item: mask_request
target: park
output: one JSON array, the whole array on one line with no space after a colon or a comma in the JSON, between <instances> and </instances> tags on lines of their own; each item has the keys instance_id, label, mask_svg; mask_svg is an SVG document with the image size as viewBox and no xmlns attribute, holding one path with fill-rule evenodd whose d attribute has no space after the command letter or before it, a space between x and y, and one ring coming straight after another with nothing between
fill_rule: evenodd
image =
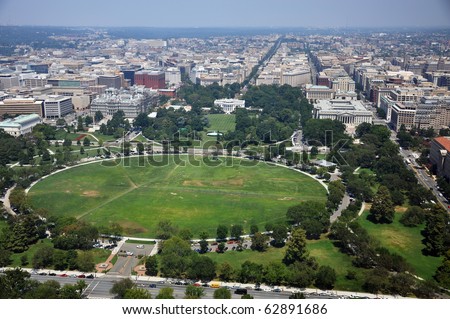
<instances>
[{"instance_id":1,"label":"park","mask_svg":"<svg viewBox=\"0 0 450 319\"><path fill-rule=\"evenodd\" d=\"M196 238L202 232L206 232L213 238L218 224L228 225L241 224L247 234L251 225L256 225L262 230L267 223L285 222L287 208L303 201L315 200L326 201L326 189L312 178L301 173L267 163L229 157L219 157L215 159L197 156L181 155L177 162L172 155L155 155L151 161L136 157L129 158L127 163L108 160L72 168L45 178L30 189L29 194L33 207L45 209L51 214L70 216L89 222L98 227L118 223L124 228L124 235L151 238L155 237L158 223L162 220L168 220L179 229L188 228ZM161 160L165 156L167 161Z\"/></svg>"}]
</instances>

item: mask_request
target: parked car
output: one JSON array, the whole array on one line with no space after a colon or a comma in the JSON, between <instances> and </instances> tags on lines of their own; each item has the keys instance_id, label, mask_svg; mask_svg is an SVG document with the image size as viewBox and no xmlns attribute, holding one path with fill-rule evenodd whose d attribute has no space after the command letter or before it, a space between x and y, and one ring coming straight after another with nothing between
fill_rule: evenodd
<instances>
[{"instance_id":1,"label":"parked car","mask_svg":"<svg viewBox=\"0 0 450 319\"><path fill-rule=\"evenodd\" d=\"M86 276L86 278L93 279L94 277L94 275L92 274L90 274Z\"/></svg>"},{"instance_id":2,"label":"parked car","mask_svg":"<svg viewBox=\"0 0 450 319\"><path fill-rule=\"evenodd\" d=\"M149 284L149 288L156 288L156 284L152 283L153 284Z\"/></svg>"},{"instance_id":3,"label":"parked car","mask_svg":"<svg viewBox=\"0 0 450 319\"><path fill-rule=\"evenodd\" d=\"M82 274L81 274L76 277L78 278L86 278L86 275Z\"/></svg>"}]
</instances>

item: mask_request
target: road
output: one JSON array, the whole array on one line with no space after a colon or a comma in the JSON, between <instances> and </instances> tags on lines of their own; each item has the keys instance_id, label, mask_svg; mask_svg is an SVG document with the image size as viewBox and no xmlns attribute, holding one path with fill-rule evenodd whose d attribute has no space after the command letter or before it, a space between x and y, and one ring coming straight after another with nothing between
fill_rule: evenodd
<instances>
[{"instance_id":1,"label":"road","mask_svg":"<svg viewBox=\"0 0 450 319\"><path fill-rule=\"evenodd\" d=\"M86 297L90 299L98 299L113 298L113 295L109 292L115 282L125 277L120 277L108 275L91 279L81 279L69 277L51 276L43 276L32 273L31 278L43 282L50 280L54 280L58 282L63 286L65 284L74 284L80 280L85 280L88 286L85 291ZM137 287L144 288L150 291L153 298L157 295L160 289L164 287L170 287L174 289L174 297L177 299L182 299L184 298L186 286L170 284L140 279L135 276L130 277L135 281ZM288 299L291 294L290 291L273 292L271 291L259 291L248 288L248 293L252 295L256 299ZM338 298L338 295L324 292L313 293L305 293L306 298L323 299L333 299ZM205 296L202 299L213 299L213 294L216 289L208 287L204 287ZM232 293L232 299L240 299L241 295L234 294L235 288L229 288ZM156 288L150 288L149 283L155 284ZM243 283L242 287L247 287L247 285ZM253 287L249 283L248 287Z\"/></svg>"},{"instance_id":2,"label":"road","mask_svg":"<svg viewBox=\"0 0 450 319\"><path fill-rule=\"evenodd\" d=\"M419 181L425 188L430 189L435 196L437 200L446 210L450 212L449 204L446 199L445 199L437 188L437 184L435 180L429 175L427 169L421 168L422 166L417 164L416 159L418 155L411 151L400 148L400 154L403 158L408 168L412 170L415 174Z\"/></svg>"},{"instance_id":3,"label":"road","mask_svg":"<svg viewBox=\"0 0 450 319\"><path fill-rule=\"evenodd\" d=\"M10 203L10 196L11 192L15 189L16 185L15 183L11 188L9 188L5 194L4 198L2 198L3 204L3 205L5 209L10 215L15 216L16 216L16 214L12 209Z\"/></svg>"}]
</instances>

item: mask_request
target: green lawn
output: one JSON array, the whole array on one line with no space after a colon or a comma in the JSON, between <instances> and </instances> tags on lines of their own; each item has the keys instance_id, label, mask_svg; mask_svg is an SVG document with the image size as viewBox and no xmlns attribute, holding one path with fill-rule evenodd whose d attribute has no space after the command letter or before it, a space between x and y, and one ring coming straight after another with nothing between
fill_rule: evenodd
<instances>
[{"instance_id":1,"label":"green lawn","mask_svg":"<svg viewBox=\"0 0 450 319\"><path fill-rule=\"evenodd\" d=\"M111 161L81 166L50 176L34 186L29 193L34 208L44 207L53 213L77 217L97 225L118 222L124 227L126 235L144 237L155 236L156 226L160 220L167 219L180 228L189 228L196 238L201 231L207 231L210 235L214 235L218 224L242 224L247 232L251 224L256 224L262 229L267 222L284 221L286 212L289 207L305 200L326 200L326 191L319 183L300 173L263 163L246 161L239 159L221 158L217 161L208 161L201 157L189 157L191 162L184 165L172 163L174 157L156 156L150 159L161 161L163 158L172 161L168 164L146 163L147 157L135 158L128 159L124 165L111 166ZM189 158L183 155L179 161L185 161ZM199 162L198 167L191 164L195 160Z\"/></svg>"},{"instance_id":2,"label":"green lawn","mask_svg":"<svg viewBox=\"0 0 450 319\"><path fill-rule=\"evenodd\" d=\"M363 278L364 270L352 266L350 257L342 253L334 246L330 240L324 239L313 241L308 241L308 249L310 252L310 256L315 257L320 265L327 265L335 269L337 276L337 280L334 289L352 291L362 291L361 286L363 282ZM218 264L226 262L233 266L234 269L239 270L241 266L245 261L249 261L260 264L266 265L272 262L279 262L283 259L286 247L280 248L275 248L271 247L266 252L262 252L253 251L248 249L240 252L236 251L228 251L222 254L214 252L205 254ZM345 278L348 270L352 270L356 272L357 276L357 280L349 280Z\"/></svg>"},{"instance_id":3,"label":"green lawn","mask_svg":"<svg viewBox=\"0 0 450 319\"><path fill-rule=\"evenodd\" d=\"M131 141L134 142L139 142L146 143L149 141L141 134L137 136Z\"/></svg>"},{"instance_id":4,"label":"green lawn","mask_svg":"<svg viewBox=\"0 0 450 319\"><path fill-rule=\"evenodd\" d=\"M320 265L327 265L333 268L337 274L337 280L335 284L335 289L349 291L361 291L362 289L364 270L353 266L351 257L340 252L338 248L333 245L332 241L326 238L322 238L324 239L308 241L308 249L310 252L310 256L315 257ZM355 280L349 280L345 278L348 270L352 270L357 274Z\"/></svg>"},{"instance_id":5,"label":"green lawn","mask_svg":"<svg viewBox=\"0 0 450 319\"><path fill-rule=\"evenodd\" d=\"M50 239L42 239L44 240L40 240L35 244L30 246L28 250L22 253L17 253L12 255L11 258L12 261L11 266L14 267L21 267L21 256L26 255L28 259L28 265L24 266L25 267L31 267L31 262L34 255L36 251L42 247L48 246L53 247L53 245Z\"/></svg>"},{"instance_id":6,"label":"green lawn","mask_svg":"<svg viewBox=\"0 0 450 319\"><path fill-rule=\"evenodd\" d=\"M83 133L66 133L68 132L63 129L59 129L61 130L57 130L55 135L55 139L60 140L68 139L72 140L72 141L77 139L80 136L85 134Z\"/></svg>"},{"instance_id":7,"label":"green lawn","mask_svg":"<svg viewBox=\"0 0 450 319\"><path fill-rule=\"evenodd\" d=\"M426 279L431 279L437 268L442 263L442 258L428 256L424 256L421 251L425 247L422 243L423 236L420 234L424 226L412 228L403 226L399 221L402 214L400 213L396 213L394 222L391 224L375 224L367 220L368 211L367 211L359 218L359 222L368 232L368 233L379 241L381 245L387 248L392 252L404 257L413 268L417 275Z\"/></svg>"},{"instance_id":8,"label":"green lawn","mask_svg":"<svg viewBox=\"0 0 450 319\"><path fill-rule=\"evenodd\" d=\"M235 122L235 114L210 114L205 116L209 119L209 127L207 128L207 132L219 131L223 133L227 133L229 131L234 131L236 123ZM216 141L217 138L212 136L207 136L207 133L203 131L202 145L206 142L212 141Z\"/></svg>"},{"instance_id":9,"label":"green lawn","mask_svg":"<svg viewBox=\"0 0 450 319\"><path fill-rule=\"evenodd\" d=\"M205 116L208 118L210 126L208 127L208 131L222 131L220 132L234 131L235 129L235 115L233 114L210 114Z\"/></svg>"},{"instance_id":10,"label":"green lawn","mask_svg":"<svg viewBox=\"0 0 450 319\"><path fill-rule=\"evenodd\" d=\"M285 248L275 248L271 247L265 252L259 252L248 249L241 251L228 251L222 254L214 252L206 253L208 254L204 255L209 257L217 263L218 265L224 262L228 262L235 270L239 270L241 266L244 262L248 261L264 265L270 264L268 263L273 262L279 262L283 259L285 252Z\"/></svg>"},{"instance_id":11,"label":"green lawn","mask_svg":"<svg viewBox=\"0 0 450 319\"><path fill-rule=\"evenodd\" d=\"M111 253L111 251L103 249L98 248L90 250L91 253L92 251L94 262L95 264L102 263L106 261L110 255Z\"/></svg>"}]
</instances>

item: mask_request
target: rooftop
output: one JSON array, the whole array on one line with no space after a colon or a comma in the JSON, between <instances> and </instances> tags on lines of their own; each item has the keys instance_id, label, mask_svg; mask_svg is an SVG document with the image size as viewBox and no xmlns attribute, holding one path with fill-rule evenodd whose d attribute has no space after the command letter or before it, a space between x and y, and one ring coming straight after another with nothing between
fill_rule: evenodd
<instances>
[{"instance_id":1,"label":"rooftop","mask_svg":"<svg viewBox=\"0 0 450 319\"><path fill-rule=\"evenodd\" d=\"M443 147L443 148L449 152L450 152L450 137L446 136L442 136L434 139L434 141L435 141Z\"/></svg>"},{"instance_id":2,"label":"rooftop","mask_svg":"<svg viewBox=\"0 0 450 319\"><path fill-rule=\"evenodd\" d=\"M26 115L21 115L11 119L7 119L1 122L0 123L0 128L5 127L16 127L20 128L21 126L30 122L33 122L40 119L39 115L35 114L30 114Z\"/></svg>"}]
</instances>

